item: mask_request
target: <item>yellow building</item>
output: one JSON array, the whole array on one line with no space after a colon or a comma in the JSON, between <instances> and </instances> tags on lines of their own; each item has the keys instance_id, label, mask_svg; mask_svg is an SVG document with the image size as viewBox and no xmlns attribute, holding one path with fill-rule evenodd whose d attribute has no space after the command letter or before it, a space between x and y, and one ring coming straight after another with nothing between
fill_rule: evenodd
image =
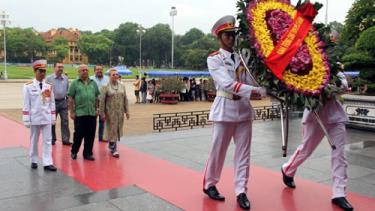
<instances>
[{"instance_id":1,"label":"yellow building","mask_svg":"<svg viewBox=\"0 0 375 211\"><path fill-rule=\"evenodd\" d=\"M58 37L62 37L68 40L69 46L69 50L68 55L64 58L63 63L66 64L83 64L81 63L87 64L88 60L88 57L80 52L80 50L78 47L78 41L81 35L80 31L77 29L72 28L68 29L63 28L59 28L57 29L52 29L46 32L43 32L39 33L43 40L48 43L53 41L54 39Z\"/></svg>"}]
</instances>

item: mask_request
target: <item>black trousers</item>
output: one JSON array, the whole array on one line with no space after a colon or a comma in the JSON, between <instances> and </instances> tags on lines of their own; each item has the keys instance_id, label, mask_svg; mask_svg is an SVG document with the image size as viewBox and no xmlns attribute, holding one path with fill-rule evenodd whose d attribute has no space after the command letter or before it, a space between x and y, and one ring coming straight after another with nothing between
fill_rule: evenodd
<instances>
[{"instance_id":1,"label":"black trousers","mask_svg":"<svg viewBox=\"0 0 375 211\"><path fill-rule=\"evenodd\" d=\"M77 154L79 151L82 141L83 138L84 140L84 145L83 156L86 157L91 156L93 155L92 151L95 137L96 125L96 117L94 116L79 116L81 117L76 117L74 121L74 130L75 128L72 147L71 152L75 154Z\"/></svg>"}]
</instances>

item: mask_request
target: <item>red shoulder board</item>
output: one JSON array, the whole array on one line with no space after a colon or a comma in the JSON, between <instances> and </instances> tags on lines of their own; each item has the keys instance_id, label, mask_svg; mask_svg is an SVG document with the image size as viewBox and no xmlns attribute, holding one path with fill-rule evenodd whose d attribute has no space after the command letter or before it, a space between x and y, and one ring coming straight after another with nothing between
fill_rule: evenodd
<instances>
[{"instance_id":1,"label":"red shoulder board","mask_svg":"<svg viewBox=\"0 0 375 211\"><path fill-rule=\"evenodd\" d=\"M216 51L214 52L210 54L209 53L209 57L211 57L216 55L220 53L220 51Z\"/></svg>"}]
</instances>

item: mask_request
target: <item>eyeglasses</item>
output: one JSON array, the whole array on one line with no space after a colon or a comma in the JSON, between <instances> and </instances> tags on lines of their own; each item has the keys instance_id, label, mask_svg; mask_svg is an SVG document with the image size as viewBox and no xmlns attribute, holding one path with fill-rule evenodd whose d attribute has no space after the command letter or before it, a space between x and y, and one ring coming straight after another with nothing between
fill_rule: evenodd
<instances>
[{"instance_id":1,"label":"eyeglasses","mask_svg":"<svg viewBox=\"0 0 375 211\"><path fill-rule=\"evenodd\" d=\"M38 69L38 72L43 73L47 72L46 71L46 69Z\"/></svg>"},{"instance_id":2,"label":"eyeglasses","mask_svg":"<svg viewBox=\"0 0 375 211\"><path fill-rule=\"evenodd\" d=\"M119 76L119 74L113 74L110 76Z\"/></svg>"}]
</instances>

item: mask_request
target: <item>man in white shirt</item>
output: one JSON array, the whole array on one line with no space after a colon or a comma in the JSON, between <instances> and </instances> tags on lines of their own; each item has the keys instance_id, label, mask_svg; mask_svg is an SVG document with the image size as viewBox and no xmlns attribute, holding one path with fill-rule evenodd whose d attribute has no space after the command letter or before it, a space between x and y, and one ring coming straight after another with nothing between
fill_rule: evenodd
<instances>
[{"instance_id":1,"label":"man in white shirt","mask_svg":"<svg viewBox=\"0 0 375 211\"><path fill-rule=\"evenodd\" d=\"M98 88L100 92L102 87L107 85L109 81L109 80L108 76L104 75L103 72L103 66L101 65L95 65L94 70L95 75L91 76L90 79L94 80L96 83L98 87ZM103 140L104 129L104 125L105 125L101 118L102 117L97 118L99 119L98 138L100 142L109 141L107 140Z\"/></svg>"}]
</instances>

